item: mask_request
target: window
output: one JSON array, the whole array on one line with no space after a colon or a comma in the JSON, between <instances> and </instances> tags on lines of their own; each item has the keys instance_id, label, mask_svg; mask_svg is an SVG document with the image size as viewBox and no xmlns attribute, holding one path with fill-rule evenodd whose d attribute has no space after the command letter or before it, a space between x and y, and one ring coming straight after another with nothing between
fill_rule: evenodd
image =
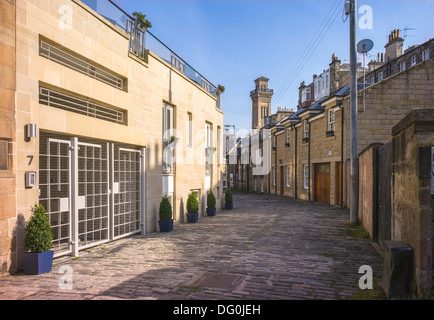
<instances>
[{"instance_id":1,"label":"window","mask_svg":"<svg viewBox=\"0 0 434 320\"><path fill-rule=\"evenodd\" d=\"M310 101L311 99L311 90L310 88L306 88L305 91L305 100L303 101Z\"/></svg>"},{"instance_id":2,"label":"window","mask_svg":"<svg viewBox=\"0 0 434 320\"><path fill-rule=\"evenodd\" d=\"M222 157L221 152L222 147L221 146L221 140L222 131L220 126L217 126L217 147L216 145L217 153L217 164L224 163L224 160L220 158Z\"/></svg>"},{"instance_id":3,"label":"window","mask_svg":"<svg viewBox=\"0 0 434 320\"><path fill-rule=\"evenodd\" d=\"M383 72L380 72L378 75L378 81L382 81L383 79Z\"/></svg>"},{"instance_id":4,"label":"window","mask_svg":"<svg viewBox=\"0 0 434 320\"><path fill-rule=\"evenodd\" d=\"M415 55L411 57L411 66L412 66L416 65L417 61L417 59L416 55Z\"/></svg>"},{"instance_id":5,"label":"window","mask_svg":"<svg viewBox=\"0 0 434 320\"><path fill-rule=\"evenodd\" d=\"M304 165L303 167L304 177L304 189L309 189L309 167L308 165Z\"/></svg>"},{"instance_id":6,"label":"window","mask_svg":"<svg viewBox=\"0 0 434 320\"><path fill-rule=\"evenodd\" d=\"M273 186L276 186L276 169L277 168L273 167Z\"/></svg>"},{"instance_id":7,"label":"window","mask_svg":"<svg viewBox=\"0 0 434 320\"><path fill-rule=\"evenodd\" d=\"M198 201L200 204L201 200L200 195L201 195L201 191L200 189L196 189L194 190L190 190L192 191L190 192L195 194Z\"/></svg>"},{"instance_id":8,"label":"window","mask_svg":"<svg viewBox=\"0 0 434 320\"><path fill-rule=\"evenodd\" d=\"M174 112L173 107L165 104L163 106L163 167L163 173L173 173L175 169L174 165L175 163L175 154L174 149L171 144L174 138Z\"/></svg>"},{"instance_id":9,"label":"window","mask_svg":"<svg viewBox=\"0 0 434 320\"><path fill-rule=\"evenodd\" d=\"M288 165L286 168L286 187L290 187L290 168Z\"/></svg>"},{"instance_id":10,"label":"window","mask_svg":"<svg viewBox=\"0 0 434 320\"><path fill-rule=\"evenodd\" d=\"M326 75L325 78L325 89L326 91L329 87L329 75Z\"/></svg>"},{"instance_id":11,"label":"window","mask_svg":"<svg viewBox=\"0 0 434 320\"><path fill-rule=\"evenodd\" d=\"M404 61L400 63L400 72L407 70L406 69L406 62Z\"/></svg>"},{"instance_id":12,"label":"window","mask_svg":"<svg viewBox=\"0 0 434 320\"><path fill-rule=\"evenodd\" d=\"M429 49L427 49L423 51L422 54L422 61L430 60L429 59Z\"/></svg>"},{"instance_id":13,"label":"window","mask_svg":"<svg viewBox=\"0 0 434 320\"><path fill-rule=\"evenodd\" d=\"M309 136L309 124L307 120L304 120L303 125L303 138L308 138Z\"/></svg>"},{"instance_id":14,"label":"window","mask_svg":"<svg viewBox=\"0 0 434 320\"><path fill-rule=\"evenodd\" d=\"M193 144L193 117L192 113L188 112L188 116L187 131L187 145L191 147Z\"/></svg>"},{"instance_id":15,"label":"window","mask_svg":"<svg viewBox=\"0 0 434 320\"><path fill-rule=\"evenodd\" d=\"M210 123L206 123L206 145L207 147L211 147L213 146L212 139L212 130L211 125Z\"/></svg>"},{"instance_id":16,"label":"window","mask_svg":"<svg viewBox=\"0 0 434 320\"><path fill-rule=\"evenodd\" d=\"M273 148L276 148L277 144L277 138L275 135L273 138Z\"/></svg>"},{"instance_id":17,"label":"window","mask_svg":"<svg viewBox=\"0 0 434 320\"><path fill-rule=\"evenodd\" d=\"M8 170L8 141L4 140L0 140L0 170Z\"/></svg>"},{"instance_id":18,"label":"window","mask_svg":"<svg viewBox=\"0 0 434 320\"><path fill-rule=\"evenodd\" d=\"M328 128L327 128L329 132L333 131L334 133L335 127L335 111L331 109L329 109L328 112Z\"/></svg>"},{"instance_id":19,"label":"window","mask_svg":"<svg viewBox=\"0 0 434 320\"><path fill-rule=\"evenodd\" d=\"M287 128L286 131L286 145L289 146L290 140L290 128Z\"/></svg>"},{"instance_id":20,"label":"window","mask_svg":"<svg viewBox=\"0 0 434 320\"><path fill-rule=\"evenodd\" d=\"M173 115L173 107L168 105L164 104L163 109L163 141L167 142L171 140L171 138L173 135L174 124Z\"/></svg>"},{"instance_id":21,"label":"window","mask_svg":"<svg viewBox=\"0 0 434 320\"><path fill-rule=\"evenodd\" d=\"M370 83L375 83L375 78L373 75L370 79Z\"/></svg>"}]
</instances>

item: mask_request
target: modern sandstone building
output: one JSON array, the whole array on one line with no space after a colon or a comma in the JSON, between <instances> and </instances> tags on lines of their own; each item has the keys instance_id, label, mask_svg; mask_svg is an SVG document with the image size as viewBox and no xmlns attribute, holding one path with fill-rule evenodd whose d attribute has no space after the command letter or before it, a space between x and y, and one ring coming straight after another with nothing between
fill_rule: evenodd
<instances>
[{"instance_id":1,"label":"modern sandstone building","mask_svg":"<svg viewBox=\"0 0 434 320\"><path fill-rule=\"evenodd\" d=\"M0 83L1 97L9 97L7 105L1 105L0 130L0 159L7 164L0 168L0 196L11 204L5 207L0 200L0 259L2 272L12 271L19 267L23 250L24 222L29 218L33 204L41 202L47 210L53 230L55 256L69 255L78 256L80 250L133 234L144 234L158 230L158 210L162 196L168 196L172 204L175 223L184 223L186 202L189 192L195 192L199 200L201 213L205 212L207 192L212 189L217 199L217 209L221 208L224 197L225 178L222 145L223 114L220 104L221 86L214 85L150 33L137 28L132 17L111 2L98 0L20 1L1 1L1 7L11 14L1 14L2 35L0 46L8 46L8 56L0 61L1 67L7 71L7 80Z\"/></svg>"}]
</instances>

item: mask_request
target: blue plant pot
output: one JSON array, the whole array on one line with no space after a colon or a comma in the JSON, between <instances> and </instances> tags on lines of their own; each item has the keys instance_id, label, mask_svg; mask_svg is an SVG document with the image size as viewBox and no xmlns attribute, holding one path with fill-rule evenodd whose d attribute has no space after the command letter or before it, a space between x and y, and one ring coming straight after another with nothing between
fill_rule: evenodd
<instances>
[{"instance_id":1,"label":"blue plant pot","mask_svg":"<svg viewBox=\"0 0 434 320\"><path fill-rule=\"evenodd\" d=\"M226 210L232 210L233 208L233 202L226 202L225 205Z\"/></svg>"},{"instance_id":2,"label":"blue plant pot","mask_svg":"<svg viewBox=\"0 0 434 320\"><path fill-rule=\"evenodd\" d=\"M41 253L24 253L22 259L23 264L24 272L29 275L37 275L51 272L53 263L54 250Z\"/></svg>"},{"instance_id":3,"label":"blue plant pot","mask_svg":"<svg viewBox=\"0 0 434 320\"><path fill-rule=\"evenodd\" d=\"M216 216L216 209L215 207L213 208L206 208L207 214L207 216Z\"/></svg>"},{"instance_id":4,"label":"blue plant pot","mask_svg":"<svg viewBox=\"0 0 434 320\"><path fill-rule=\"evenodd\" d=\"M198 218L199 216L198 212L194 213L187 213L187 222L190 223L196 223L198 222Z\"/></svg>"},{"instance_id":5,"label":"blue plant pot","mask_svg":"<svg viewBox=\"0 0 434 320\"><path fill-rule=\"evenodd\" d=\"M160 232L172 232L173 230L173 219L169 220L160 220L158 221L160 230Z\"/></svg>"}]
</instances>

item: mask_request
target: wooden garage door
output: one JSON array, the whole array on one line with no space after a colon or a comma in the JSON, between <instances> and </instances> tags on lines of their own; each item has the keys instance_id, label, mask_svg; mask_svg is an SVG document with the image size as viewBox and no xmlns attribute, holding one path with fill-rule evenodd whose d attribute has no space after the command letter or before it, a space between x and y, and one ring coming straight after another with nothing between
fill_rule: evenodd
<instances>
[{"instance_id":1,"label":"wooden garage door","mask_svg":"<svg viewBox=\"0 0 434 320\"><path fill-rule=\"evenodd\" d=\"M326 203L330 204L330 164L329 163L325 164L315 164L314 181L314 200L318 202Z\"/></svg>"}]
</instances>

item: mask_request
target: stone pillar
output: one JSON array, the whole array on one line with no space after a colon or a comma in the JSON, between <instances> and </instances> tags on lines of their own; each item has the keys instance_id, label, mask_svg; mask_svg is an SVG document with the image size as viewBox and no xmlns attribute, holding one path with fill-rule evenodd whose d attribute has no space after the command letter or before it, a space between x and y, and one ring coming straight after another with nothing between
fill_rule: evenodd
<instances>
[{"instance_id":1,"label":"stone pillar","mask_svg":"<svg viewBox=\"0 0 434 320\"><path fill-rule=\"evenodd\" d=\"M413 294L423 297L431 296L432 288L432 223L433 212L431 190L431 149L434 144L434 115L431 109L414 109L392 129L393 141L392 172L393 176L392 197L392 241L405 241L414 249L414 255L411 272Z\"/></svg>"}]
</instances>

